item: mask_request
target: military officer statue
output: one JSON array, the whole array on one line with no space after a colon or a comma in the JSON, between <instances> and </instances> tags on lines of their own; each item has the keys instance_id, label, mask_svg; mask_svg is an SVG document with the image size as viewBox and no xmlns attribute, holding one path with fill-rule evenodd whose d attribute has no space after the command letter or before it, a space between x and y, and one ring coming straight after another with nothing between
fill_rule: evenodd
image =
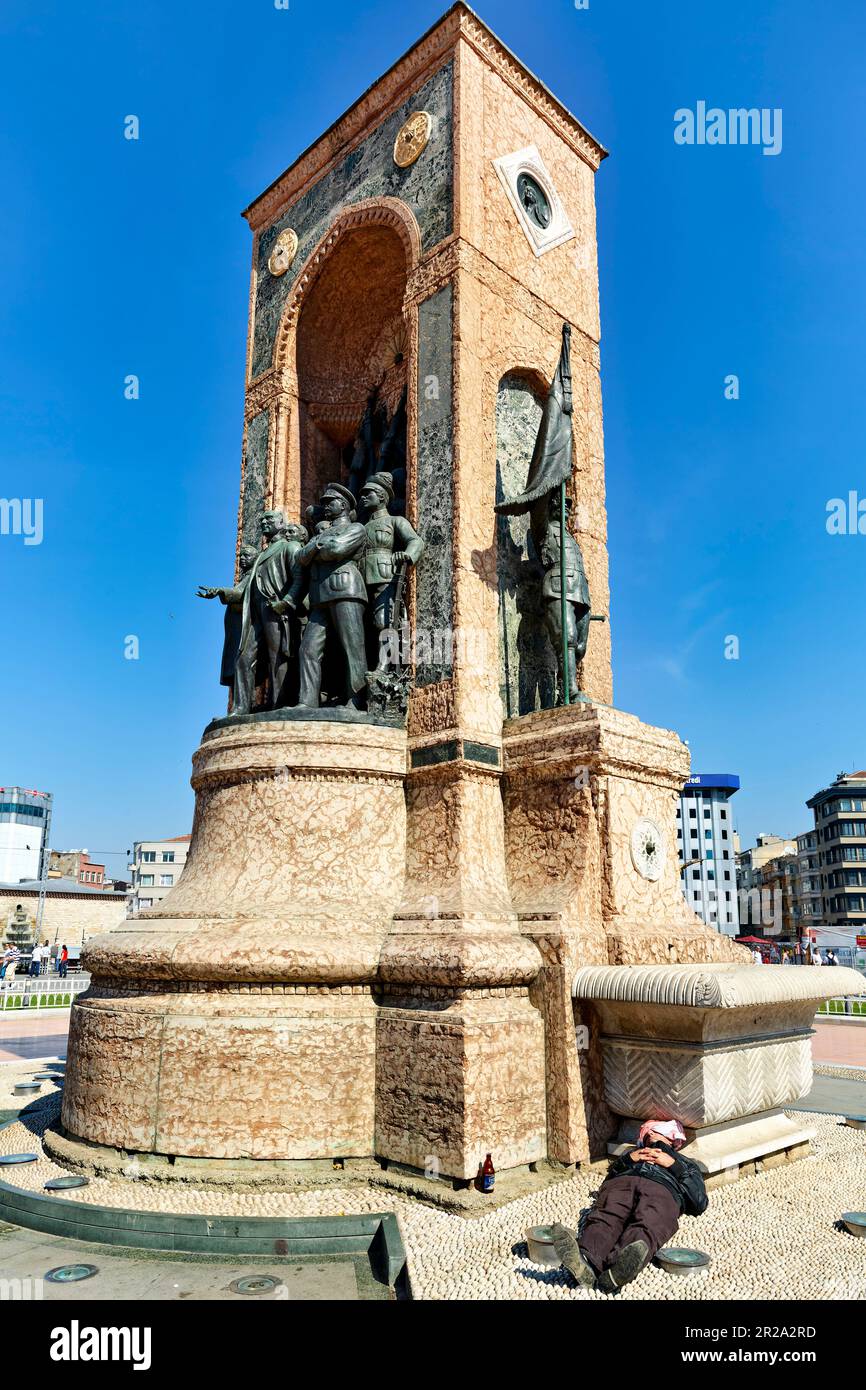
<instances>
[{"instance_id":1,"label":"military officer statue","mask_svg":"<svg viewBox=\"0 0 866 1390\"><path fill-rule=\"evenodd\" d=\"M393 609L399 568L404 564L417 564L424 548L423 541L405 517L391 515L388 508L395 495L391 475L386 472L376 472L367 479L360 496L360 505L368 517L365 524L366 544L363 567L369 603L367 614L369 632L376 646L375 671L382 671L388 668L390 655L387 644L380 641L382 632L394 625Z\"/></svg>"},{"instance_id":2,"label":"military officer statue","mask_svg":"<svg viewBox=\"0 0 866 1390\"><path fill-rule=\"evenodd\" d=\"M560 496L554 492L534 504L530 513L530 530L543 571L542 594L545 628L559 664L563 695L567 685L570 702L581 698L577 678L577 669L586 652L590 620L590 596L580 547L566 526L564 542L565 562L565 603L562 602L562 540L560 530ZM567 650L567 671L563 669L563 655ZM566 639L563 643L563 613L565 614ZM571 500L566 498L566 510L571 511Z\"/></svg>"},{"instance_id":3,"label":"military officer statue","mask_svg":"<svg viewBox=\"0 0 866 1390\"><path fill-rule=\"evenodd\" d=\"M287 594L294 576L294 562L301 548L302 528L293 523L287 523L281 511L266 511L261 518L260 529L268 544L256 557L243 598L242 623L235 673L233 713L246 713L251 710L259 669L267 669L267 687L264 709L284 708L289 698L288 684L290 637L288 618L275 606Z\"/></svg>"},{"instance_id":4,"label":"military officer statue","mask_svg":"<svg viewBox=\"0 0 866 1390\"><path fill-rule=\"evenodd\" d=\"M346 685L343 703L356 709L364 709L367 665L365 646L364 615L367 593L360 565L367 542L364 526L352 519L356 506L355 497L342 484L332 483L327 486L321 496L322 519L329 524L300 549L296 558L296 573L286 603L296 608L307 591L309 615L300 649L300 688L298 708L318 708L320 703L323 658L328 637L336 637L345 657Z\"/></svg>"}]
</instances>

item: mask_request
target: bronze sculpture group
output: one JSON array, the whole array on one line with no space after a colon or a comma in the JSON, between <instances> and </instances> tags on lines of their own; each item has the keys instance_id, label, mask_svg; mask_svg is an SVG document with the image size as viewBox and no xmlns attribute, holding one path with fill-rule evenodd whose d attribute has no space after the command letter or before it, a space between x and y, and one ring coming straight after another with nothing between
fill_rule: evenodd
<instances>
[{"instance_id":1,"label":"bronze sculpture group","mask_svg":"<svg viewBox=\"0 0 866 1390\"><path fill-rule=\"evenodd\" d=\"M370 475L362 489L360 504L364 521L357 520L358 504L350 489L337 482L326 485L318 505L306 509L312 536L305 526L287 521L281 511L266 511L259 522L265 547L257 553L252 546L242 545L239 557L240 578L232 588L199 588L199 597L220 599L227 609L220 683L232 688L232 715L285 708L318 709L323 702L358 710L368 708L368 690L374 686L382 713L390 713L388 678L393 647L384 638L403 619L396 603L405 565L418 563L424 543L405 517L388 513L394 490L391 474L381 471ZM398 703L406 685L397 670L390 675Z\"/></svg>"},{"instance_id":2,"label":"bronze sculpture group","mask_svg":"<svg viewBox=\"0 0 866 1390\"><path fill-rule=\"evenodd\" d=\"M262 550L243 544L239 554L239 577L234 587L198 589L199 597L220 599L226 608L221 683L232 688L231 713L237 715L288 708L317 710L324 704L391 715L405 713L410 673L401 666L405 642L389 640L404 623L403 598L407 569L420 561L425 543L405 517L406 390L390 420L375 388L370 394L358 432L346 486L335 481L324 487L319 503L306 508L305 525L287 521L281 511L266 511L261 518ZM539 565L545 629L558 661L562 704L582 699L577 673L586 651L590 621L605 619L593 613L580 546L567 525L573 447L569 325L564 325L559 363L546 400L523 493L495 505L497 514L529 514L529 528Z\"/></svg>"}]
</instances>

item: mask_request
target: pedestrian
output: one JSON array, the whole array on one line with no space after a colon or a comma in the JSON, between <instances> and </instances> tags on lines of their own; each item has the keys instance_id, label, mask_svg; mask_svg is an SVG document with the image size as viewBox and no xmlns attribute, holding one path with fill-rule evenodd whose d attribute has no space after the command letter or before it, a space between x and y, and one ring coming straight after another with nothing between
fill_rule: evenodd
<instances>
[{"instance_id":1,"label":"pedestrian","mask_svg":"<svg viewBox=\"0 0 866 1390\"><path fill-rule=\"evenodd\" d=\"M836 966L838 962L835 952L832 948L827 951L826 965Z\"/></svg>"},{"instance_id":2,"label":"pedestrian","mask_svg":"<svg viewBox=\"0 0 866 1390\"><path fill-rule=\"evenodd\" d=\"M782 954L782 965L786 966L792 964L791 952L785 949Z\"/></svg>"},{"instance_id":3,"label":"pedestrian","mask_svg":"<svg viewBox=\"0 0 866 1390\"><path fill-rule=\"evenodd\" d=\"M763 958L760 951L757 946L753 948L752 953L753 963L757 965L763 965Z\"/></svg>"},{"instance_id":4,"label":"pedestrian","mask_svg":"<svg viewBox=\"0 0 866 1390\"><path fill-rule=\"evenodd\" d=\"M823 966L824 961L821 955L820 949L816 948L813 953L812 964L818 966Z\"/></svg>"},{"instance_id":5,"label":"pedestrian","mask_svg":"<svg viewBox=\"0 0 866 1390\"><path fill-rule=\"evenodd\" d=\"M42 949L38 942L32 947L29 968L29 974L32 979L39 976L41 964L41 957Z\"/></svg>"},{"instance_id":6,"label":"pedestrian","mask_svg":"<svg viewBox=\"0 0 866 1390\"><path fill-rule=\"evenodd\" d=\"M697 1163L678 1154L686 1136L678 1121L651 1120L640 1126L637 1146L614 1159L581 1228L575 1234L559 1223L551 1227L555 1249L565 1267L582 1286L613 1294L635 1277L676 1233L680 1214L701 1216L708 1204L703 1175Z\"/></svg>"},{"instance_id":7,"label":"pedestrian","mask_svg":"<svg viewBox=\"0 0 866 1390\"><path fill-rule=\"evenodd\" d=\"M61 947L58 958L59 964L59 974L61 978L66 978L68 970L68 960L69 954L65 942Z\"/></svg>"},{"instance_id":8,"label":"pedestrian","mask_svg":"<svg viewBox=\"0 0 866 1390\"><path fill-rule=\"evenodd\" d=\"M51 963L51 954L49 941L46 939L43 946L41 954L41 973L46 975L50 973Z\"/></svg>"}]
</instances>

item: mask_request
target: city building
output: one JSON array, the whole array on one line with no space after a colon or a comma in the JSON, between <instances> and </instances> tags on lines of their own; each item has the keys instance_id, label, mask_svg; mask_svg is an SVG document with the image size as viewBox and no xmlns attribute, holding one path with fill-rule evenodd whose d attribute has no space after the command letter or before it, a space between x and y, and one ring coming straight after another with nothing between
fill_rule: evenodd
<instances>
[{"instance_id":1,"label":"city building","mask_svg":"<svg viewBox=\"0 0 866 1390\"><path fill-rule=\"evenodd\" d=\"M798 895L799 869L796 840L769 833L762 833L757 836L755 845L739 851L736 856L736 871L741 934L770 938L779 944L797 944L790 934L799 920L799 900Z\"/></svg>"},{"instance_id":2,"label":"city building","mask_svg":"<svg viewBox=\"0 0 866 1390\"><path fill-rule=\"evenodd\" d=\"M0 885L0 936L20 946L27 940L34 944L39 913L40 888L44 888L44 901L38 937L52 944L66 944L70 949L79 948L90 938L110 930L126 918L126 905L123 897L94 887L83 887L73 878L46 879L43 885L37 879L10 885Z\"/></svg>"},{"instance_id":3,"label":"city building","mask_svg":"<svg viewBox=\"0 0 866 1390\"><path fill-rule=\"evenodd\" d=\"M779 945L796 948L801 939L801 908L799 894L799 861L797 853L785 853L768 860L755 871L761 904L761 917L755 924L764 928L754 934L770 937ZM745 919L744 904L741 898L741 920ZM757 898L757 893L751 893L751 898Z\"/></svg>"},{"instance_id":4,"label":"city building","mask_svg":"<svg viewBox=\"0 0 866 1390\"><path fill-rule=\"evenodd\" d=\"M749 891L760 884L760 870L773 859L798 853L796 840L772 834L762 833L757 836L755 846L739 850L736 857L738 889Z\"/></svg>"},{"instance_id":5,"label":"city building","mask_svg":"<svg viewBox=\"0 0 866 1390\"><path fill-rule=\"evenodd\" d=\"M130 874L130 887L127 897L130 916L154 906L164 898L178 880L186 861L191 835L187 835L164 840L134 842L133 861L128 867Z\"/></svg>"},{"instance_id":6,"label":"city building","mask_svg":"<svg viewBox=\"0 0 866 1390\"><path fill-rule=\"evenodd\" d=\"M707 923L732 936L738 935L739 925L734 837L730 799L740 786L739 777L729 774L692 774L684 786L677 812L677 843L683 892L690 907Z\"/></svg>"},{"instance_id":7,"label":"city building","mask_svg":"<svg viewBox=\"0 0 866 1390\"><path fill-rule=\"evenodd\" d=\"M46 868L45 859L49 841L52 800L52 794L18 787L0 788L0 883L14 883L40 878Z\"/></svg>"},{"instance_id":8,"label":"city building","mask_svg":"<svg viewBox=\"0 0 866 1390\"><path fill-rule=\"evenodd\" d=\"M822 898L817 831L813 829L796 836L798 867L798 895L802 932L804 936L808 934L809 928L822 922Z\"/></svg>"},{"instance_id":9,"label":"city building","mask_svg":"<svg viewBox=\"0 0 866 1390\"><path fill-rule=\"evenodd\" d=\"M91 861L87 850L56 851L51 850L48 877L71 877L84 886L106 889L105 865Z\"/></svg>"},{"instance_id":10,"label":"city building","mask_svg":"<svg viewBox=\"0 0 866 1390\"><path fill-rule=\"evenodd\" d=\"M849 773L840 773L831 785L816 793L806 804L814 812L820 882L822 924L850 937L853 945L856 936L866 934L866 769Z\"/></svg>"}]
</instances>

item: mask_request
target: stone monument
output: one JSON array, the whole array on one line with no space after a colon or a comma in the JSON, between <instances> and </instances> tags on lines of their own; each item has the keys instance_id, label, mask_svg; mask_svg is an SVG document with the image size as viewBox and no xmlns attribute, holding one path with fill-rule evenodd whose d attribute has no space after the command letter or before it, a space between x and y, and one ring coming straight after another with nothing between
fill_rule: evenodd
<instances>
[{"instance_id":1,"label":"stone monument","mask_svg":"<svg viewBox=\"0 0 866 1390\"><path fill-rule=\"evenodd\" d=\"M575 986L577 972L653 965L673 980L688 966L748 962L747 952L696 918L681 895L674 815L690 759L680 738L613 707L609 623L583 621L609 612L593 181L606 150L464 4L457 4L246 209L253 245L238 549L277 545L261 588L262 560L238 583L244 628L231 670L265 663L266 689L210 723L192 760L196 806L190 855L179 883L158 906L86 945L92 987L74 1002L62 1120L67 1136L127 1151L217 1159L305 1160L365 1156L466 1182L489 1151L500 1170L548 1159L574 1164L604 1152L633 1093L611 1081L611 979ZM405 722L371 699L360 656L362 609L380 578L364 570L365 522L355 509L372 476L388 473L395 489L387 505L422 542L403 578L413 651ZM538 515L496 507L523 494L561 358L568 329L568 445L556 424L556 469L542 476ZM291 609L306 626L300 641L301 706L287 694L289 649L277 629ZM630 1026L657 1049L668 1035L646 1023L638 1000ZM304 520L310 540L292 556L279 538ZM558 632L575 630L563 665L551 603L567 610ZM759 1021L768 998L759 979L748 1008ZM575 1024L587 1026L589 1047L576 1047ZM680 997L671 983L655 1004Z\"/></svg>"}]
</instances>

